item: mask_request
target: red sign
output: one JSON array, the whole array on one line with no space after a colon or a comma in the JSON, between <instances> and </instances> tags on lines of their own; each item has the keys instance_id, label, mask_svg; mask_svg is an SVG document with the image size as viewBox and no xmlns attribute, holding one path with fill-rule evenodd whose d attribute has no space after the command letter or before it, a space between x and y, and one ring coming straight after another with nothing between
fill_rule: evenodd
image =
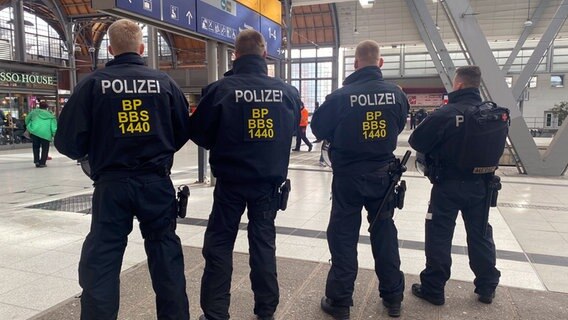
<instances>
[{"instance_id":1,"label":"red sign","mask_svg":"<svg viewBox=\"0 0 568 320\"><path fill-rule=\"evenodd\" d=\"M415 94L413 95L408 95L408 97L409 103L411 107L437 107L443 104L444 104L443 94Z\"/></svg>"}]
</instances>

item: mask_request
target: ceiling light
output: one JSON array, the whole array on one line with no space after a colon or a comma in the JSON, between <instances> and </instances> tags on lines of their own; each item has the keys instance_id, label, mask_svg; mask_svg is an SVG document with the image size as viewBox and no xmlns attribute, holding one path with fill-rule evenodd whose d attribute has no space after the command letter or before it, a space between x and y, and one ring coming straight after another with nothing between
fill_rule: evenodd
<instances>
[{"instance_id":1,"label":"ceiling light","mask_svg":"<svg viewBox=\"0 0 568 320\"><path fill-rule=\"evenodd\" d=\"M530 0L528 0L527 18L527 20L522 24L526 27L530 27L534 24L533 23L530 18L530 9L531 7Z\"/></svg>"},{"instance_id":2,"label":"ceiling light","mask_svg":"<svg viewBox=\"0 0 568 320\"><path fill-rule=\"evenodd\" d=\"M359 2L362 8L366 9L368 8L372 8L374 4L374 0L359 0Z\"/></svg>"}]
</instances>

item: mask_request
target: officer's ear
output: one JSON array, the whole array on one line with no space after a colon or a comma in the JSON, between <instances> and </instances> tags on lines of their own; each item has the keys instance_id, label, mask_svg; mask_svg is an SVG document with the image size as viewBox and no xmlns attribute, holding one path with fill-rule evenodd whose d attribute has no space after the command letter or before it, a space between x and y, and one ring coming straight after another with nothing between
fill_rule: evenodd
<instances>
[{"instance_id":1,"label":"officer's ear","mask_svg":"<svg viewBox=\"0 0 568 320\"><path fill-rule=\"evenodd\" d=\"M384 59L381 57L380 56L378 63L379 68L380 68L382 67L384 63Z\"/></svg>"},{"instance_id":2,"label":"officer's ear","mask_svg":"<svg viewBox=\"0 0 568 320\"><path fill-rule=\"evenodd\" d=\"M109 44L108 48L108 52L113 56L114 56L114 53L112 48Z\"/></svg>"},{"instance_id":3,"label":"officer's ear","mask_svg":"<svg viewBox=\"0 0 568 320\"><path fill-rule=\"evenodd\" d=\"M265 50L262 55L262 56L265 60L267 56L267 51Z\"/></svg>"},{"instance_id":4,"label":"officer's ear","mask_svg":"<svg viewBox=\"0 0 568 320\"><path fill-rule=\"evenodd\" d=\"M355 58L354 63L354 69L357 70L359 65L359 62L357 58Z\"/></svg>"},{"instance_id":5,"label":"officer's ear","mask_svg":"<svg viewBox=\"0 0 568 320\"><path fill-rule=\"evenodd\" d=\"M139 46L138 50L138 54L141 55L144 53L145 46L142 42Z\"/></svg>"}]
</instances>

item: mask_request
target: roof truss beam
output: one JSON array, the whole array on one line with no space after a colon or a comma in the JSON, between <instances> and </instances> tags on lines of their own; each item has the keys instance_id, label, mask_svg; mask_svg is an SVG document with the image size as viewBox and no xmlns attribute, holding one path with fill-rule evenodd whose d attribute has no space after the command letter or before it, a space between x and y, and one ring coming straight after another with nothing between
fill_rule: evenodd
<instances>
[{"instance_id":1,"label":"roof truss beam","mask_svg":"<svg viewBox=\"0 0 568 320\"><path fill-rule=\"evenodd\" d=\"M516 44L503 67L503 72L506 73L508 72L512 64L513 63L525 42L539 21L541 17L545 10L547 2L549 1L541 0L539 4L533 13L531 17L532 25L525 27Z\"/></svg>"}]
</instances>

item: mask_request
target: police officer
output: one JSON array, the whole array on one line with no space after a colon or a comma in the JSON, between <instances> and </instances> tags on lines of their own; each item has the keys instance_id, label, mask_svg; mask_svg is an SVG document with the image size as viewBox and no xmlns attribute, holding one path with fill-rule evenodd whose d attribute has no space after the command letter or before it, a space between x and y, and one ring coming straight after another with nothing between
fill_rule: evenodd
<instances>
[{"instance_id":1,"label":"police officer","mask_svg":"<svg viewBox=\"0 0 568 320\"><path fill-rule=\"evenodd\" d=\"M381 69L383 63L377 42L367 40L358 44L355 55L355 72L345 79L344 86L327 96L325 101L314 114L311 126L316 138L330 141L331 160L333 172L332 193L332 210L327 232L328 243L332 258L332 264L327 279L325 296L321 299L321 309L337 319L349 319L350 307L353 303L354 282L358 272L357 247L361 222L361 209L365 207L369 222L374 218L385 195L390 182L388 171L395 159L393 152L396 148L398 136L404 128L409 108L407 98L400 88L383 80ZM404 277L400 269L397 232L393 219L394 205L390 202L384 209L370 235L373 256L375 260L375 270L379 280L379 293L390 316L399 317L404 288Z\"/></svg>"},{"instance_id":2,"label":"police officer","mask_svg":"<svg viewBox=\"0 0 568 320\"><path fill-rule=\"evenodd\" d=\"M465 129L463 123L463 113L469 107L480 105L482 101L479 89L482 74L478 66L466 66L457 69L453 84L453 91L449 95L449 104L441 107L424 119L411 135L409 141L411 146L417 151L426 155L432 164L437 164L429 170L436 170L426 221L425 234L426 267L420 274L421 284L412 284L412 291L414 295L435 305L445 304L444 286L450 277L452 240L458 209L462 212L467 235L468 252L471 268L475 275L475 291L479 296L479 302L491 303L501 274L496 268L496 252L492 234L492 229L483 216L486 205L487 188L484 175L474 174L458 168L457 164L462 152L461 144L465 139Z\"/></svg>"},{"instance_id":3,"label":"police officer","mask_svg":"<svg viewBox=\"0 0 568 320\"><path fill-rule=\"evenodd\" d=\"M213 207L205 234L202 252L206 262L201 285L201 307L205 313L199 319L220 320L229 319L230 290L232 270L232 253L243 211L248 208L248 232L251 272L250 277L255 300L254 313L260 319L272 319L279 301L275 249L275 218L279 205L279 186L286 180L292 135L299 122L300 100L296 89L286 84L282 80L267 76L266 51L266 42L261 34L253 30L244 30L236 37L235 50L236 60L228 77L215 82L203 89L201 101L190 119L190 138L197 144L210 150L210 163L212 172L216 179Z\"/></svg>"},{"instance_id":4,"label":"police officer","mask_svg":"<svg viewBox=\"0 0 568 320\"><path fill-rule=\"evenodd\" d=\"M129 20L123 19L115 22L108 29L110 44L108 50L115 58L106 64L106 68L95 71L80 82L66 104L60 116L60 126L55 138L55 146L59 151L72 159L78 159L88 155L95 188L93 196L91 229L83 245L79 267L79 282L83 290L81 297L81 319L116 319L119 307L119 278L123 256L127 243L127 238L133 227L133 215L139 222L148 259L148 265L156 298L158 319L189 319L189 309L184 272L184 263L180 239L175 233L177 212L175 190L169 177L174 155L189 139L189 119L188 104L182 92L170 77L161 72L145 67L142 57L144 46L140 26Z\"/></svg>"}]
</instances>

